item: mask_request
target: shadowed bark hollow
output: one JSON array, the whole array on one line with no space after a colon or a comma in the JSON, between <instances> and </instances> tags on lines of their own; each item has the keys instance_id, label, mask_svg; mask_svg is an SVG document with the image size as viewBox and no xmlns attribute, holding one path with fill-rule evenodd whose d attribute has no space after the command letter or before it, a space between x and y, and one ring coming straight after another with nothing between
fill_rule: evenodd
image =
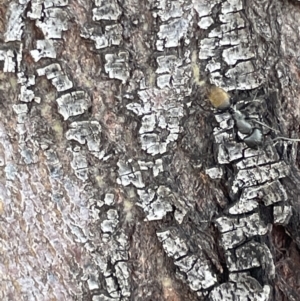
<instances>
[{"instance_id":1,"label":"shadowed bark hollow","mask_svg":"<svg viewBox=\"0 0 300 301\"><path fill-rule=\"evenodd\" d=\"M1 301L50 300L112 301L117 300L165 301L196 300L298 301L300 293L299 170L298 148L300 104L299 98L300 54L298 48L299 39L300 1L266 0L161 0L155 1L125 0L0 0L0 261Z\"/></svg>"}]
</instances>

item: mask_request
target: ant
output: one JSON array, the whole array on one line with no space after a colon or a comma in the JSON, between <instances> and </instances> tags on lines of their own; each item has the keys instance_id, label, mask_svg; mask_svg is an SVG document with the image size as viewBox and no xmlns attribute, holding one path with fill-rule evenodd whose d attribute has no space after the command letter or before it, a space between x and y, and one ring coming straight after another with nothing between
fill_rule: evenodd
<instances>
[{"instance_id":1,"label":"ant","mask_svg":"<svg viewBox=\"0 0 300 301\"><path fill-rule=\"evenodd\" d=\"M280 132L262 122L256 119L251 119L250 123L244 114L238 110L233 108L230 100L230 96L225 90L217 86L213 86L208 89L208 98L213 107L218 110L222 112L228 111L232 116L234 120L237 131L245 137L242 140L248 147L253 149L257 149L263 145L263 133L261 128L255 126L254 127L252 123L262 126L276 133ZM300 142L300 139L296 139L285 137L279 136L275 138L274 137L273 141L283 140L295 142Z\"/></svg>"}]
</instances>

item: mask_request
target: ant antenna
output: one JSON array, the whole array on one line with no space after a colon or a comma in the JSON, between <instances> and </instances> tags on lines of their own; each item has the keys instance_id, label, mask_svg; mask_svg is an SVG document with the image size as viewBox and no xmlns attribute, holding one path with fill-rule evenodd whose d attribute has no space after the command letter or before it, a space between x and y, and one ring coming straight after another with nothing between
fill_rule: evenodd
<instances>
[{"instance_id":1,"label":"ant antenna","mask_svg":"<svg viewBox=\"0 0 300 301\"><path fill-rule=\"evenodd\" d=\"M275 132L279 133L281 132L267 125L266 124L255 119L251 120L255 123L259 124L265 127L270 129L271 130Z\"/></svg>"},{"instance_id":2,"label":"ant antenna","mask_svg":"<svg viewBox=\"0 0 300 301\"><path fill-rule=\"evenodd\" d=\"M300 142L300 139L294 138L290 138L282 136L279 136L271 140L275 141L282 140L296 142ZM265 124L264 123L254 119L253 121L252 119L253 122L261 125L277 133L280 133L280 131L276 130L273 128Z\"/></svg>"},{"instance_id":3,"label":"ant antenna","mask_svg":"<svg viewBox=\"0 0 300 301\"><path fill-rule=\"evenodd\" d=\"M282 140L296 142L300 142L300 139L295 138L291 138L280 136L277 137L272 140L275 141ZM275 132L275 133L279 133L281 132L267 125L266 124L255 119L251 120L255 123L259 124ZM253 100L255 100L256 96L257 96L258 90L257 90Z\"/></svg>"},{"instance_id":4,"label":"ant antenna","mask_svg":"<svg viewBox=\"0 0 300 301\"><path fill-rule=\"evenodd\" d=\"M273 141L279 140L283 140L295 142L300 142L300 139L294 138L282 137L281 136L274 138Z\"/></svg>"}]
</instances>

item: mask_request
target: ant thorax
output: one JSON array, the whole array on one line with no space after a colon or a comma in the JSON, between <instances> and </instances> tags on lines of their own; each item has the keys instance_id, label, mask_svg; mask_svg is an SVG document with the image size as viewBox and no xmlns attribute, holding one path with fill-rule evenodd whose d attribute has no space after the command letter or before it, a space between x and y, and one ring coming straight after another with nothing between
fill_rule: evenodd
<instances>
[{"instance_id":1,"label":"ant thorax","mask_svg":"<svg viewBox=\"0 0 300 301\"><path fill-rule=\"evenodd\" d=\"M214 129L214 134L217 136L220 134L222 135L223 132L231 129L231 136L229 132L228 138L233 141L245 143L249 148L256 149L262 147L264 140L264 136L270 131L267 127L263 127L262 124L264 124L262 117L263 113L265 110L264 100L257 99L253 101L241 101L225 110L216 110L215 116L216 120L219 124L219 127ZM219 140L218 137L216 137L216 140Z\"/></svg>"}]
</instances>

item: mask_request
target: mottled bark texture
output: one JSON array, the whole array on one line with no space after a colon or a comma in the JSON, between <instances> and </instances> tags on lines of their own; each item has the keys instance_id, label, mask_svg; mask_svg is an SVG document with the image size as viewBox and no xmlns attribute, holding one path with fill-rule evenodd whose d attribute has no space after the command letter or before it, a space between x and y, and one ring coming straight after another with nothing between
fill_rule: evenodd
<instances>
[{"instance_id":1,"label":"mottled bark texture","mask_svg":"<svg viewBox=\"0 0 300 301\"><path fill-rule=\"evenodd\" d=\"M267 301L299 300L300 291L299 174L298 142L284 139L299 138L300 8L299 1L267 0L159 0L155 1L139 0L0 0L0 115L0 255L0 299L4 301L24 300L70 300L97 301L130 300L152 301L207 300L213 301L228 300ZM219 94L226 98L227 104L217 97L218 110L209 103L206 92L212 84L223 89Z\"/></svg>"}]
</instances>

